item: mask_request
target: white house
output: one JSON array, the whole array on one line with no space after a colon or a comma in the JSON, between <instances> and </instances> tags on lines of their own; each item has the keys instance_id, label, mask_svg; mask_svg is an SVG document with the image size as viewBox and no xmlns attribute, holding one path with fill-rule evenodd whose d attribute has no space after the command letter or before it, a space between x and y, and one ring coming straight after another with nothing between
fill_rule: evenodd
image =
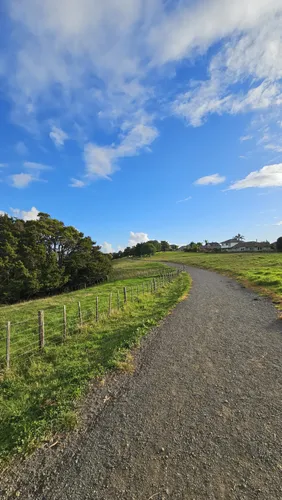
<instances>
[{"instance_id":1,"label":"white house","mask_svg":"<svg viewBox=\"0 0 282 500\"><path fill-rule=\"evenodd\" d=\"M233 238L228 240L227 240L221 243L221 249L224 250L229 250L233 248L234 246L238 244L238 239Z\"/></svg>"},{"instance_id":2,"label":"white house","mask_svg":"<svg viewBox=\"0 0 282 500\"><path fill-rule=\"evenodd\" d=\"M263 252L272 251L272 249L269 242L260 242L252 241L250 242L237 242L237 244L230 249L229 250L229 251L234 252Z\"/></svg>"}]
</instances>

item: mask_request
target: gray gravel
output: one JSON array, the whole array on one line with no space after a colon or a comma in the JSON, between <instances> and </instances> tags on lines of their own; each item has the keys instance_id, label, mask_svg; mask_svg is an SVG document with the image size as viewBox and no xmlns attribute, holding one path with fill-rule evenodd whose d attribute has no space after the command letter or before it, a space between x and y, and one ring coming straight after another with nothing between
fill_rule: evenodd
<instances>
[{"instance_id":1,"label":"gray gravel","mask_svg":"<svg viewBox=\"0 0 282 500\"><path fill-rule=\"evenodd\" d=\"M203 270L187 268L193 279L193 285L189 298L178 305L162 324L145 342L139 354L138 368L133 376L123 376L122 382L110 382L109 396L103 395L104 407L93 402L98 397L96 388L88 400L91 421L88 415L87 426L62 449L40 453L13 472L13 490L22 499L75 500L84 499L115 500L184 499L245 500L258 499L273 500L282 498L281 414L282 354L282 325L272 304L266 299L259 297L228 278ZM99 411L91 413L91 405L96 405ZM2 491L2 498L8 498L6 487Z\"/></svg>"}]
</instances>

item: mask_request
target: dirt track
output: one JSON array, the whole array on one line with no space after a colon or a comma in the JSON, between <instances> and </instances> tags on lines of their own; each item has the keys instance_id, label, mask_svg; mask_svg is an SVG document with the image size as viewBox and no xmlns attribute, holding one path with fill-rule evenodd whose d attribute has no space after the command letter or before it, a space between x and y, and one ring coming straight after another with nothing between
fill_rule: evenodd
<instances>
[{"instance_id":1,"label":"dirt track","mask_svg":"<svg viewBox=\"0 0 282 500\"><path fill-rule=\"evenodd\" d=\"M112 397L85 431L62 451L50 453L40 465L41 470L19 472L17 488L23 499L74 500L85 499L114 500L185 499L189 500L252 499L277 500L282 498L282 434L281 430L282 408L282 324L270 302L253 294L231 280L211 272L187 267L193 279L193 285L189 298L182 302L145 343L140 354L139 368L133 376L127 376L123 381L123 389L116 398ZM31 464L36 462L32 457Z\"/></svg>"}]
</instances>

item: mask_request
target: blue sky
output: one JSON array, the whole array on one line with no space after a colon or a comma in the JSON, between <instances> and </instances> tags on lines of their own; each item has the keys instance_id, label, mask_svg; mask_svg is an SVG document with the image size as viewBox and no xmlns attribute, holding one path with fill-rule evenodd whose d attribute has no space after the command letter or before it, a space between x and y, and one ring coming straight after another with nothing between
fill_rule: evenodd
<instances>
[{"instance_id":1,"label":"blue sky","mask_svg":"<svg viewBox=\"0 0 282 500\"><path fill-rule=\"evenodd\" d=\"M192 241L221 241L241 232L247 239L276 240L282 233L282 0L248 0L241 2L226 0L90 0L25 0L10 0L1 5L0 64L0 128L0 211L25 219L35 219L39 211L44 211L92 236L107 252L149 239L167 239L172 243L183 244Z\"/></svg>"}]
</instances>

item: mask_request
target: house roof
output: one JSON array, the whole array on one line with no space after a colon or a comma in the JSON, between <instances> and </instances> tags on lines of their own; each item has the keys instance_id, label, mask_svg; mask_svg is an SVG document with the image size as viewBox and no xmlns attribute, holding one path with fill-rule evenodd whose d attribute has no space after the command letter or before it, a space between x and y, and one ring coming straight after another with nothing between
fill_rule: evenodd
<instances>
[{"instance_id":1,"label":"house roof","mask_svg":"<svg viewBox=\"0 0 282 500\"><path fill-rule=\"evenodd\" d=\"M222 242L221 244L225 244L238 242L239 241L235 238L233 238Z\"/></svg>"},{"instance_id":2,"label":"house roof","mask_svg":"<svg viewBox=\"0 0 282 500\"><path fill-rule=\"evenodd\" d=\"M268 248L270 247L270 243L268 242L261 242L251 241L249 242L238 242L237 245L234 246L233 249L240 248Z\"/></svg>"},{"instance_id":3,"label":"house roof","mask_svg":"<svg viewBox=\"0 0 282 500\"><path fill-rule=\"evenodd\" d=\"M208 243L204 246L208 248L215 247L220 247L221 245L217 242L211 242L209 243Z\"/></svg>"}]
</instances>

